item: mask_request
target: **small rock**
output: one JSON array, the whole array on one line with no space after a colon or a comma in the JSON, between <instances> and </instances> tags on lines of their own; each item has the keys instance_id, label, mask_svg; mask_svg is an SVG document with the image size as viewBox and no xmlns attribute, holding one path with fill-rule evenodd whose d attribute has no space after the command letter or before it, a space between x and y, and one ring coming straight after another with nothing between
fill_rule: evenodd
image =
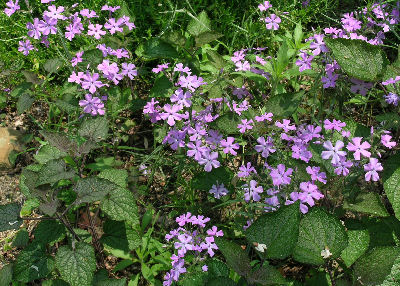
<instances>
[{"instance_id":1,"label":"small rock","mask_svg":"<svg viewBox=\"0 0 400 286\"><path fill-rule=\"evenodd\" d=\"M18 141L18 139L20 139L22 134L18 131L14 129L5 127L0 127L0 169L5 168L11 168L12 166L9 160L9 156L10 154L13 150L17 151L21 151L21 145Z\"/></svg>"}]
</instances>

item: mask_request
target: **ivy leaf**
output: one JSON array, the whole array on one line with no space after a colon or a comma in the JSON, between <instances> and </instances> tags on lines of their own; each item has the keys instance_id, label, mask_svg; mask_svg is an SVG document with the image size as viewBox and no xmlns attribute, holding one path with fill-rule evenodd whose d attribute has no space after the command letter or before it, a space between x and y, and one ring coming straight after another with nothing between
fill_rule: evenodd
<instances>
[{"instance_id":1,"label":"ivy leaf","mask_svg":"<svg viewBox=\"0 0 400 286\"><path fill-rule=\"evenodd\" d=\"M56 257L56 264L59 271L63 280L67 281L72 286L91 286L95 270L96 270L96 262L94 250L92 246L83 242L79 242L75 244L75 249L71 249L67 246L61 246L58 250Z\"/></svg>"},{"instance_id":2,"label":"ivy leaf","mask_svg":"<svg viewBox=\"0 0 400 286\"><path fill-rule=\"evenodd\" d=\"M379 195L377 193L369 192L367 193L361 193L356 197L354 201L350 201L349 199L345 199L343 207L346 211L347 210L368 214L380 217L385 217L390 216L386 209L381 200Z\"/></svg>"},{"instance_id":3,"label":"ivy leaf","mask_svg":"<svg viewBox=\"0 0 400 286\"><path fill-rule=\"evenodd\" d=\"M34 156L35 160L39 163L41 164L45 164L51 160L59 159L67 156L67 153L59 150L59 149L53 146L49 145L43 145L39 150Z\"/></svg>"},{"instance_id":4,"label":"ivy leaf","mask_svg":"<svg viewBox=\"0 0 400 286\"><path fill-rule=\"evenodd\" d=\"M300 103L303 96L304 92L300 92L298 93L293 93L277 94L270 97L265 104L265 107L268 112L272 112L276 118L281 118L290 116L295 113Z\"/></svg>"},{"instance_id":5,"label":"ivy leaf","mask_svg":"<svg viewBox=\"0 0 400 286\"><path fill-rule=\"evenodd\" d=\"M400 154L396 154L387 160L384 165L384 169L382 178L384 185L384 190L390 202L391 203L397 219L400 219L400 162Z\"/></svg>"},{"instance_id":6,"label":"ivy leaf","mask_svg":"<svg viewBox=\"0 0 400 286\"><path fill-rule=\"evenodd\" d=\"M314 207L300 222L299 231L299 237L293 253L293 258L299 262L317 265L320 265L324 263L324 259L321 255L321 251L327 248L332 254L331 258L335 258L339 257L341 253L347 246L348 242L348 238L344 227L336 217L323 211L322 209Z\"/></svg>"},{"instance_id":7,"label":"ivy leaf","mask_svg":"<svg viewBox=\"0 0 400 286\"><path fill-rule=\"evenodd\" d=\"M268 213L261 216L247 229L245 236L250 243L258 243L265 244L267 248L264 253L258 252L259 254L272 259L283 259L291 255L297 241L299 233L299 227L300 219L299 204L296 203L286 207L282 207L277 211L272 213Z\"/></svg>"},{"instance_id":8,"label":"ivy leaf","mask_svg":"<svg viewBox=\"0 0 400 286\"><path fill-rule=\"evenodd\" d=\"M107 118L103 116L98 116L94 118L90 117L86 118L78 130L79 135L88 139L95 142L99 142L106 139L108 134L109 126Z\"/></svg>"},{"instance_id":9,"label":"ivy leaf","mask_svg":"<svg viewBox=\"0 0 400 286\"><path fill-rule=\"evenodd\" d=\"M203 172L196 176L194 178L191 183L193 189L207 191L207 192L213 187L211 186L215 184L218 182L219 184L223 183L225 187L229 186L233 177L233 173L227 168L224 168L220 167L220 168L213 169L211 172L207 173Z\"/></svg>"},{"instance_id":10,"label":"ivy leaf","mask_svg":"<svg viewBox=\"0 0 400 286\"><path fill-rule=\"evenodd\" d=\"M102 171L101 171L98 176L99 177L107 180L123 188L126 188L127 186L128 173L126 170L122 169L107 169Z\"/></svg>"},{"instance_id":11,"label":"ivy leaf","mask_svg":"<svg viewBox=\"0 0 400 286\"><path fill-rule=\"evenodd\" d=\"M383 75L388 64L388 61L381 47L369 44L361 40L354 40L339 38L335 39L325 38L324 40L326 44L332 51L334 57L337 61L343 71L344 71L350 76L364 81L371 82L378 81Z\"/></svg>"},{"instance_id":12,"label":"ivy leaf","mask_svg":"<svg viewBox=\"0 0 400 286\"><path fill-rule=\"evenodd\" d=\"M77 194L77 204L84 203L89 203L101 200L109 193L113 192L119 188L118 186L107 180L96 177L87 178L79 179L74 188L74 190Z\"/></svg>"},{"instance_id":13,"label":"ivy leaf","mask_svg":"<svg viewBox=\"0 0 400 286\"><path fill-rule=\"evenodd\" d=\"M250 273L251 269L250 260L246 252L237 244L231 241L221 238L216 238L215 241L219 249L225 257L227 265L228 265L237 273L242 276L246 276Z\"/></svg>"},{"instance_id":14,"label":"ivy leaf","mask_svg":"<svg viewBox=\"0 0 400 286\"><path fill-rule=\"evenodd\" d=\"M43 278L47 276L54 268L54 262L52 258L46 255L46 249L44 245L40 243L32 243L22 250L18 257L14 266L14 279L21 282L27 283L37 279Z\"/></svg>"},{"instance_id":15,"label":"ivy leaf","mask_svg":"<svg viewBox=\"0 0 400 286\"><path fill-rule=\"evenodd\" d=\"M265 265L252 272L247 279L248 282L252 284L257 283L261 284L262 285L281 285L286 284L286 280L284 279L282 275L277 269L270 265Z\"/></svg>"},{"instance_id":16,"label":"ivy leaf","mask_svg":"<svg viewBox=\"0 0 400 286\"><path fill-rule=\"evenodd\" d=\"M137 205L132 193L128 190L123 188L118 187L108 194L101 202L101 209L112 219L119 221L125 220L133 224L139 223Z\"/></svg>"},{"instance_id":17,"label":"ivy leaf","mask_svg":"<svg viewBox=\"0 0 400 286\"><path fill-rule=\"evenodd\" d=\"M35 238L35 239L41 243L45 244L49 244L51 246L65 238L66 234L66 231L64 225L59 222L55 220L43 220L43 221L39 223L34 232Z\"/></svg>"},{"instance_id":18,"label":"ivy leaf","mask_svg":"<svg viewBox=\"0 0 400 286\"><path fill-rule=\"evenodd\" d=\"M354 224L354 223L351 224L347 223L346 226L348 229L347 233L348 235L348 246L342 251L341 256L342 260L343 260L347 267L349 267L360 257L367 251L370 243L370 236L369 231L365 227L358 223Z\"/></svg>"},{"instance_id":19,"label":"ivy leaf","mask_svg":"<svg viewBox=\"0 0 400 286\"><path fill-rule=\"evenodd\" d=\"M22 220L19 215L20 214L21 206L16 203L10 203L12 204L0 205L0 232L8 230L18 229L21 225L22 224Z\"/></svg>"},{"instance_id":20,"label":"ivy leaf","mask_svg":"<svg viewBox=\"0 0 400 286\"><path fill-rule=\"evenodd\" d=\"M21 114L28 110L31 107L35 100L35 98L29 94L25 93L20 96L19 96L17 104L17 110L18 114Z\"/></svg>"},{"instance_id":21,"label":"ivy leaf","mask_svg":"<svg viewBox=\"0 0 400 286\"><path fill-rule=\"evenodd\" d=\"M361 285L378 285L384 281L386 277L391 273L391 270L396 259L400 254L400 247L376 247L356 261L354 265L354 273L358 280Z\"/></svg>"},{"instance_id":22,"label":"ivy leaf","mask_svg":"<svg viewBox=\"0 0 400 286\"><path fill-rule=\"evenodd\" d=\"M206 11L202 11L198 16L198 17L191 20L188 25L187 30L190 35L194 36L198 36L203 33L209 31L211 31L210 20L207 15Z\"/></svg>"},{"instance_id":23,"label":"ivy leaf","mask_svg":"<svg viewBox=\"0 0 400 286\"><path fill-rule=\"evenodd\" d=\"M0 269L0 284L1 286L5 286L10 285L10 284L12 281L12 276L13 272L11 263L6 265L4 265L3 268Z\"/></svg>"}]
</instances>

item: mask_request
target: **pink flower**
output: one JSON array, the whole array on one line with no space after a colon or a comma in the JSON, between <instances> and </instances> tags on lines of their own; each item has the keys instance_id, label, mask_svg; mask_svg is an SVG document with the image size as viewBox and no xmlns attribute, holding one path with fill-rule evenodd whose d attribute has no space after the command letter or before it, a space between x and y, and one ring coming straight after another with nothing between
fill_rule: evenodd
<instances>
[{"instance_id":1,"label":"pink flower","mask_svg":"<svg viewBox=\"0 0 400 286\"><path fill-rule=\"evenodd\" d=\"M392 137L393 136L391 136L387 134L383 134L382 136L381 134L381 143L386 147L390 149L392 149L395 145L396 147L396 142L392 141L390 141Z\"/></svg>"},{"instance_id":2,"label":"pink flower","mask_svg":"<svg viewBox=\"0 0 400 286\"><path fill-rule=\"evenodd\" d=\"M226 154L230 153L231 154L235 156L237 155L237 152L235 150L239 149L239 145L238 143L234 143L235 138L233 137L227 137L226 140L224 139L220 141L220 146L224 148L223 151Z\"/></svg>"},{"instance_id":3,"label":"pink flower","mask_svg":"<svg viewBox=\"0 0 400 286\"><path fill-rule=\"evenodd\" d=\"M371 153L365 149L369 149L371 146L368 142L364 141L366 142L361 143L362 137L354 137L352 140L352 142L349 142L346 148L350 151L355 152L353 155L355 160L360 160L360 155L362 155L365 157L369 158L371 155Z\"/></svg>"},{"instance_id":4,"label":"pink flower","mask_svg":"<svg viewBox=\"0 0 400 286\"><path fill-rule=\"evenodd\" d=\"M270 14L270 16L265 18L264 20L266 24L266 28L269 30L277 30L279 29L279 25L281 22L281 18L279 17L275 14Z\"/></svg>"},{"instance_id":5,"label":"pink flower","mask_svg":"<svg viewBox=\"0 0 400 286\"><path fill-rule=\"evenodd\" d=\"M246 130L249 130L253 128L253 120L242 119L242 121L241 119L242 124L238 124L237 128L241 129L238 131L241 133L245 133Z\"/></svg>"},{"instance_id":6,"label":"pink flower","mask_svg":"<svg viewBox=\"0 0 400 286\"><path fill-rule=\"evenodd\" d=\"M207 150L203 155L205 156L199 160L198 161L200 165L205 165L203 169L207 172L209 172L213 169L211 168L217 168L220 166L220 162L217 160L218 156L218 152L211 152Z\"/></svg>"},{"instance_id":7,"label":"pink flower","mask_svg":"<svg viewBox=\"0 0 400 286\"><path fill-rule=\"evenodd\" d=\"M16 11L20 9L20 6L18 4L19 0L16 0L15 3L11 0L7 2L6 5L9 8L5 8L4 10L5 14L9 17L16 12Z\"/></svg>"},{"instance_id":8,"label":"pink flower","mask_svg":"<svg viewBox=\"0 0 400 286\"><path fill-rule=\"evenodd\" d=\"M288 168L286 171L286 168L284 164L279 164L276 169L272 168L270 175L273 181L273 185L278 186L282 185L286 185L290 184L291 180L290 175L292 174L293 170L292 168Z\"/></svg>"},{"instance_id":9,"label":"pink flower","mask_svg":"<svg viewBox=\"0 0 400 286\"><path fill-rule=\"evenodd\" d=\"M364 171L368 171L367 172L365 175L365 179L366 181L370 181L372 177L373 182L374 181L378 181L379 180L379 176L378 171L382 171L383 169L381 163L379 163L378 159L374 158L370 158L370 162L369 163L364 165Z\"/></svg>"},{"instance_id":10,"label":"pink flower","mask_svg":"<svg viewBox=\"0 0 400 286\"><path fill-rule=\"evenodd\" d=\"M165 112L161 113L160 115L163 120L167 120L168 125L171 126L175 125L175 120L179 121L182 120L182 114L177 113L183 108L179 105L173 105L165 104L163 109L164 109Z\"/></svg>"},{"instance_id":11,"label":"pink flower","mask_svg":"<svg viewBox=\"0 0 400 286\"><path fill-rule=\"evenodd\" d=\"M95 39L99 39L106 34L106 31L100 29L104 26L103 25L97 24L96 25L90 24L88 27L88 34L89 36L93 36Z\"/></svg>"},{"instance_id":12,"label":"pink flower","mask_svg":"<svg viewBox=\"0 0 400 286\"><path fill-rule=\"evenodd\" d=\"M340 159L339 156L345 156L347 152L339 150L344 147L344 143L342 141L338 140L338 142L337 140L334 147L331 142L332 141L327 141L323 143L323 147L328 150L326 151L322 151L322 153L321 155L323 159L329 159L331 156L332 158L331 163L334 164L340 163L339 162Z\"/></svg>"},{"instance_id":13,"label":"pink flower","mask_svg":"<svg viewBox=\"0 0 400 286\"><path fill-rule=\"evenodd\" d=\"M272 6L269 1L264 1L264 3L258 5L258 9L261 11L265 11L272 7Z\"/></svg>"}]
</instances>

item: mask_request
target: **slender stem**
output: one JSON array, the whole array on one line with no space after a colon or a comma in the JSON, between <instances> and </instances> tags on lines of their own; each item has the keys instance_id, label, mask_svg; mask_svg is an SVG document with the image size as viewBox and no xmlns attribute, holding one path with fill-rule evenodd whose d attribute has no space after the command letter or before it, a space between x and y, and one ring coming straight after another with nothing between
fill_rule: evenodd
<instances>
[{"instance_id":1,"label":"slender stem","mask_svg":"<svg viewBox=\"0 0 400 286\"><path fill-rule=\"evenodd\" d=\"M37 218L31 217L33 218L27 217L21 217L21 219L26 220L40 220L38 221L43 220L56 220L59 218L51 217L41 217Z\"/></svg>"},{"instance_id":2,"label":"slender stem","mask_svg":"<svg viewBox=\"0 0 400 286\"><path fill-rule=\"evenodd\" d=\"M81 240L81 239L75 232L69 223L68 220L64 220L64 218L57 213L56 212L56 216L64 225L70 232L77 241L80 242Z\"/></svg>"}]
</instances>

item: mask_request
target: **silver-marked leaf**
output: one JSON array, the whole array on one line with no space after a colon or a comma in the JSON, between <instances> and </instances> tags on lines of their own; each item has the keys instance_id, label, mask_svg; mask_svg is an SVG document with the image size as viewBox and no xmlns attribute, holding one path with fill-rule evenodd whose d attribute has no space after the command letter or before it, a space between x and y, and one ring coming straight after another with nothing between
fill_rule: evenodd
<instances>
[{"instance_id":1,"label":"silver-marked leaf","mask_svg":"<svg viewBox=\"0 0 400 286\"><path fill-rule=\"evenodd\" d=\"M353 200L345 199L343 208L347 210L368 214L380 217L385 217L390 216L386 209L381 200L379 195L376 193L369 192L367 193L361 193Z\"/></svg>"},{"instance_id":2,"label":"silver-marked leaf","mask_svg":"<svg viewBox=\"0 0 400 286\"><path fill-rule=\"evenodd\" d=\"M29 94L25 93L20 96L19 97L17 103L17 110L18 114L21 114L28 110L31 107L35 100L35 98Z\"/></svg>"},{"instance_id":3,"label":"silver-marked leaf","mask_svg":"<svg viewBox=\"0 0 400 286\"><path fill-rule=\"evenodd\" d=\"M98 201L104 198L107 194L112 193L120 188L111 182L107 180L96 177L92 177L88 178L79 179L73 190L77 193L77 204L84 203L89 203L93 202Z\"/></svg>"},{"instance_id":4,"label":"silver-marked leaf","mask_svg":"<svg viewBox=\"0 0 400 286\"><path fill-rule=\"evenodd\" d=\"M196 46L196 47L200 47L213 41L218 39L224 35L215 32L207 31L200 34L195 38Z\"/></svg>"},{"instance_id":5,"label":"silver-marked leaf","mask_svg":"<svg viewBox=\"0 0 400 286\"><path fill-rule=\"evenodd\" d=\"M349 267L360 257L368 250L370 239L369 233L367 229L349 229L347 232L349 241L347 247L342 251L341 256L342 260L343 260L347 267Z\"/></svg>"},{"instance_id":6,"label":"silver-marked leaf","mask_svg":"<svg viewBox=\"0 0 400 286\"><path fill-rule=\"evenodd\" d=\"M193 36L198 36L203 33L209 31L211 31L211 26L210 24L211 22L205 11L202 11L198 16L190 21L187 28L188 33Z\"/></svg>"},{"instance_id":7,"label":"silver-marked leaf","mask_svg":"<svg viewBox=\"0 0 400 286\"><path fill-rule=\"evenodd\" d=\"M361 40L353 40L341 38L332 39L330 38L325 38L324 40L326 44L331 50L334 57L340 66L342 70L346 72L350 76L364 81L371 82L378 81L383 75L388 64L388 61L385 54L380 46L373 45Z\"/></svg>"},{"instance_id":8,"label":"silver-marked leaf","mask_svg":"<svg viewBox=\"0 0 400 286\"><path fill-rule=\"evenodd\" d=\"M293 258L299 262L317 265L320 265L324 263L324 259L321 253L324 250L328 249L331 254L330 258L334 259L340 256L341 252L348 246L348 238L344 227L341 223L335 216L328 214L320 208L315 207L300 221L299 233L299 237L293 253Z\"/></svg>"},{"instance_id":9,"label":"silver-marked leaf","mask_svg":"<svg viewBox=\"0 0 400 286\"><path fill-rule=\"evenodd\" d=\"M384 281L380 286L399 286L400 284L400 256L398 256L395 260L391 269L391 270L390 274L386 277Z\"/></svg>"},{"instance_id":10,"label":"silver-marked leaf","mask_svg":"<svg viewBox=\"0 0 400 286\"><path fill-rule=\"evenodd\" d=\"M251 243L265 244L267 248L264 252L257 252L261 255L265 256L266 258L279 259L283 259L291 255L298 238L299 232L300 215L299 204L296 203L292 205L281 207L278 211L265 214L258 218L247 230L245 234L247 240Z\"/></svg>"},{"instance_id":11,"label":"silver-marked leaf","mask_svg":"<svg viewBox=\"0 0 400 286\"><path fill-rule=\"evenodd\" d=\"M62 158L67 156L67 153L59 150L59 149L53 146L49 145L43 145L39 150L34 156L34 157L38 163L42 164L46 164L48 161Z\"/></svg>"},{"instance_id":12,"label":"silver-marked leaf","mask_svg":"<svg viewBox=\"0 0 400 286\"><path fill-rule=\"evenodd\" d=\"M247 281L252 284L259 283L257 284L266 285L285 285L287 284L281 273L274 267L270 265L265 265L267 266L263 266L256 270L250 273L248 277L247 276Z\"/></svg>"},{"instance_id":13,"label":"silver-marked leaf","mask_svg":"<svg viewBox=\"0 0 400 286\"><path fill-rule=\"evenodd\" d=\"M109 126L107 118L103 116L98 116L94 118L90 117L86 118L84 121L81 125L78 131L79 135L95 142L98 142L106 139L108 134Z\"/></svg>"},{"instance_id":14,"label":"silver-marked leaf","mask_svg":"<svg viewBox=\"0 0 400 286\"><path fill-rule=\"evenodd\" d=\"M12 204L0 205L0 232L8 230L18 229L21 225L22 223L22 219L20 218L20 214L21 206L16 203L10 203Z\"/></svg>"},{"instance_id":15,"label":"silver-marked leaf","mask_svg":"<svg viewBox=\"0 0 400 286\"><path fill-rule=\"evenodd\" d=\"M107 194L101 202L101 208L111 219L119 221L123 221L125 220L133 224L139 223L138 215L138 211L135 199L130 191L126 189L119 187Z\"/></svg>"},{"instance_id":16,"label":"silver-marked leaf","mask_svg":"<svg viewBox=\"0 0 400 286\"><path fill-rule=\"evenodd\" d=\"M61 159L58 160L51 160L46 163L40 170L39 173L40 175L36 183L36 187L39 186L47 184L53 184L61 180L66 179L70 179L74 177L76 173L72 170L68 170L65 162Z\"/></svg>"},{"instance_id":17,"label":"silver-marked leaf","mask_svg":"<svg viewBox=\"0 0 400 286\"><path fill-rule=\"evenodd\" d=\"M98 177L108 180L113 183L123 188L127 188L127 184L128 174L127 170L121 169L105 169L99 173Z\"/></svg>"},{"instance_id":18,"label":"silver-marked leaf","mask_svg":"<svg viewBox=\"0 0 400 286\"><path fill-rule=\"evenodd\" d=\"M68 246L61 246L58 250L56 257L56 265L61 275L62 279L68 282L72 286L91 286L95 270L96 270L96 262L94 250L92 246L88 244L83 242L75 243L75 249L72 249Z\"/></svg>"},{"instance_id":19,"label":"silver-marked leaf","mask_svg":"<svg viewBox=\"0 0 400 286\"><path fill-rule=\"evenodd\" d=\"M14 279L21 282L27 283L37 279L43 278L47 276L54 268L54 260L50 257L46 255L46 249L44 244L38 243L32 243L25 248L18 256L16 262L14 266Z\"/></svg>"}]
</instances>

